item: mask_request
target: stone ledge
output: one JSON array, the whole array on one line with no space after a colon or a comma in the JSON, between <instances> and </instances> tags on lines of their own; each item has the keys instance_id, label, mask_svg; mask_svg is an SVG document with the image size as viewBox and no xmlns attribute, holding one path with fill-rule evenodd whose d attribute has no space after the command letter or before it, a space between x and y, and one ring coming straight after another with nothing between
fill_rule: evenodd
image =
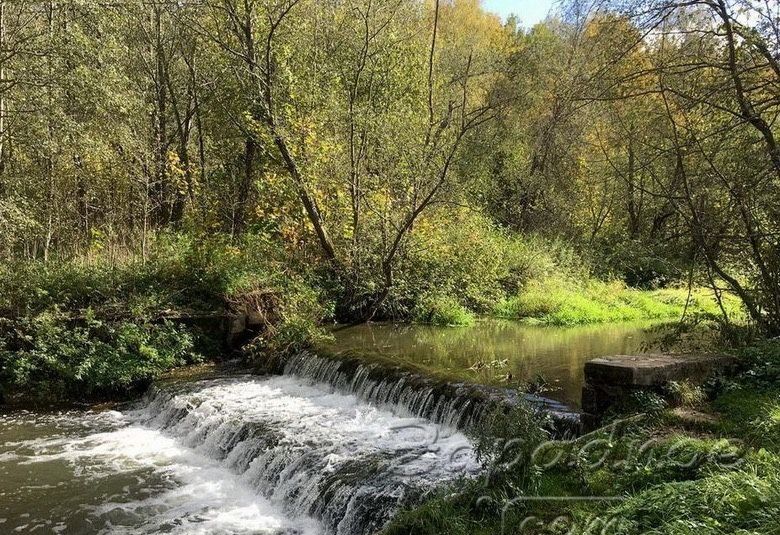
<instances>
[{"instance_id":1,"label":"stone ledge","mask_svg":"<svg viewBox=\"0 0 780 535\"><path fill-rule=\"evenodd\" d=\"M730 355L654 354L648 355L619 355L595 359L585 364L585 379L587 383L604 385L648 387L662 385L672 381L690 380L694 382L700 382L706 379L717 370L730 368L735 365L736 359Z\"/></svg>"},{"instance_id":2,"label":"stone ledge","mask_svg":"<svg viewBox=\"0 0 780 535\"><path fill-rule=\"evenodd\" d=\"M663 394L663 387L673 381L689 381L700 384L720 370L728 372L737 366L736 358L728 355L716 354L650 354L648 355L619 355L595 359L584 364L585 381L582 391L583 420L587 429L592 429L599 425L604 415L611 407L621 404L636 392L644 390Z\"/></svg>"}]
</instances>

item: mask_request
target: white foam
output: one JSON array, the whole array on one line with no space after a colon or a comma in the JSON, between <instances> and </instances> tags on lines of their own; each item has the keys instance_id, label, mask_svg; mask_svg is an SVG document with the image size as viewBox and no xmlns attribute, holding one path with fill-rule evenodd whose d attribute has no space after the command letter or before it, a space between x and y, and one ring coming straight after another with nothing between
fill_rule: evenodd
<instances>
[{"instance_id":1,"label":"white foam","mask_svg":"<svg viewBox=\"0 0 780 535\"><path fill-rule=\"evenodd\" d=\"M182 534L263 534L290 533L313 535L327 532L350 535L377 531L410 496L479 470L470 441L458 430L368 404L354 396L334 392L330 387L293 376L257 378L250 376L193 383L177 391L155 390L144 405L133 411L58 416L55 436L6 443L0 462L21 465L65 461L84 485L122 476L133 483L117 480L98 505L84 505L90 525L100 526L98 533L115 534L177 533Z\"/></svg>"},{"instance_id":2,"label":"white foam","mask_svg":"<svg viewBox=\"0 0 780 535\"><path fill-rule=\"evenodd\" d=\"M197 453L157 430L143 427L121 413L92 415L94 425L112 419L115 430L90 434L82 437L64 437L23 441L18 444L27 451L28 455L15 454L20 464L32 464L63 460L71 464L77 477L94 480L115 477L122 474L144 474L144 479L164 480L165 484L156 483L144 499L127 499L121 491L111 501L89 508L96 524L104 523L97 533L114 534L168 533L191 534L243 534L292 532L310 535L322 533L319 524L310 518L291 519L241 481L239 477L214 460Z\"/></svg>"}]
</instances>

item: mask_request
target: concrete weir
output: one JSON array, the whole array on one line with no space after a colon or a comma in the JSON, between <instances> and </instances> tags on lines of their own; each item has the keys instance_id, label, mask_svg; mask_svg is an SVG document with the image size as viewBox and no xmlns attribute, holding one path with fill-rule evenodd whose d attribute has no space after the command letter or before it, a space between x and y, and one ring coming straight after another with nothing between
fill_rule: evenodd
<instances>
[{"instance_id":1,"label":"concrete weir","mask_svg":"<svg viewBox=\"0 0 780 535\"><path fill-rule=\"evenodd\" d=\"M566 438L578 435L581 431L580 414L567 406L554 400L512 389L459 382L451 382L430 376L399 364L357 354L343 352L337 355L304 351L293 355L276 355L259 361L259 372L280 375L292 375L331 385L335 390L353 395L382 407L393 407L409 414L460 429L468 429L481 420L489 411L500 408L509 409L523 403L540 416L544 420L551 435L557 438Z\"/></svg>"},{"instance_id":2,"label":"concrete weir","mask_svg":"<svg viewBox=\"0 0 780 535\"><path fill-rule=\"evenodd\" d=\"M611 407L625 400L634 392L644 390L661 392L669 382L686 380L695 383L700 383L719 372L726 371L734 367L736 362L734 357L726 355L698 354L652 354L650 355L619 355L595 359L584 364L585 382L582 393L583 416L587 426L591 427L598 424L606 411Z\"/></svg>"}]
</instances>

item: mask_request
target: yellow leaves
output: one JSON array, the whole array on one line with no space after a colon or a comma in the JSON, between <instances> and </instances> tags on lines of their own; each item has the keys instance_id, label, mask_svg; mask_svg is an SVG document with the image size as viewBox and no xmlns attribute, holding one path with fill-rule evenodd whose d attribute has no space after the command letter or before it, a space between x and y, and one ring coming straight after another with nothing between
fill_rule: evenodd
<instances>
[{"instance_id":1,"label":"yellow leaves","mask_svg":"<svg viewBox=\"0 0 780 535\"><path fill-rule=\"evenodd\" d=\"M105 248L107 236L105 232L94 227L90 229L90 236L89 247L90 253L98 253Z\"/></svg>"},{"instance_id":2,"label":"yellow leaves","mask_svg":"<svg viewBox=\"0 0 780 535\"><path fill-rule=\"evenodd\" d=\"M264 145L271 145L273 141L267 128L263 122L256 118L248 110L243 112L242 117L243 128L252 135Z\"/></svg>"},{"instance_id":3,"label":"yellow leaves","mask_svg":"<svg viewBox=\"0 0 780 535\"><path fill-rule=\"evenodd\" d=\"M242 252L240 248L236 245L226 245L224 248L223 253L226 257L231 258L237 258L241 256Z\"/></svg>"},{"instance_id":4,"label":"yellow leaves","mask_svg":"<svg viewBox=\"0 0 780 535\"><path fill-rule=\"evenodd\" d=\"M452 46L463 47L472 51L475 56L496 57L502 53L506 53L512 45L512 40L507 32L498 16L483 9L479 0L455 0L451 3L443 2L440 8L440 24L441 38Z\"/></svg>"},{"instance_id":5,"label":"yellow leaves","mask_svg":"<svg viewBox=\"0 0 780 535\"><path fill-rule=\"evenodd\" d=\"M178 154L174 151L169 151L167 157L167 173L170 182L178 193L183 196L187 194L186 170L183 167Z\"/></svg>"}]
</instances>

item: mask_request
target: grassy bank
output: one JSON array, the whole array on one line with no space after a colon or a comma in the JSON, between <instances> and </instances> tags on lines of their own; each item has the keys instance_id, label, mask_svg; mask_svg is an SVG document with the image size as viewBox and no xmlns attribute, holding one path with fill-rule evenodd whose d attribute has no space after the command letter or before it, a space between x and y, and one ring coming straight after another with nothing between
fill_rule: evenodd
<instances>
[{"instance_id":1,"label":"grassy bank","mask_svg":"<svg viewBox=\"0 0 780 535\"><path fill-rule=\"evenodd\" d=\"M688 317L719 317L725 312L732 321L745 321L740 301L732 296L723 296L720 305L711 289L700 287L688 288L674 287L652 290L631 288L621 281L616 280L606 281L590 278L579 280L550 277L530 280L513 295L506 295L498 300L494 307L482 315L488 317L522 321L533 324L560 326L572 326L624 322L678 320ZM445 326L470 326L480 315L451 296L427 297L418 304L412 319L417 322Z\"/></svg>"},{"instance_id":2,"label":"grassy bank","mask_svg":"<svg viewBox=\"0 0 780 535\"><path fill-rule=\"evenodd\" d=\"M384 531L386 535L533 533L538 534L559 533L621 535L657 534L687 535L776 534L780 500L780 344L766 343L742 352L744 371L738 376L716 380L702 388L689 385L673 385L666 399L651 395L636 397L635 412L624 413L603 429L573 441L544 442L531 419L518 419L527 430L512 430L513 436L525 437L521 445L506 443L506 422L501 421L476 437L482 443L494 444L494 451L482 447L488 475L437 495L421 507L402 514Z\"/></svg>"},{"instance_id":3,"label":"grassy bank","mask_svg":"<svg viewBox=\"0 0 780 535\"><path fill-rule=\"evenodd\" d=\"M542 324L571 326L611 322L679 319L685 316L721 316L722 310L712 290L688 282L688 274L681 269L664 264L655 271L645 266L647 256L626 251L619 268L588 257L589 253L575 250L565 242L509 233L473 213L460 213L448 224L431 223L431 227L423 226L410 239L409 252L399 270L396 287L380 315L386 318L449 326L471 325L479 316L504 318ZM744 320L740 301L731 295L723 294L721 304L732 320ZM645 274L641 287L629 287L623 279L635 279L640 266Z\"/></svg>"},{"instance_id":4,"label":"grassy bank","mask_svg":"<svg viewBox=\"0 0 780 535\"><path fill-rule=\"evenodd\" d=\"M697 287L690 290L680 287L674 287L655 290L643 290L630 288L620 281L605 282L593 279L578 282L553 278L530 282L516 295L499 303L495 310L495 315L505 318L537 321L544 324L564 326L629 321L681 319L684 315L702 315L715 316L722 313L712 290ZM724 307L732 317L741 315L739 301L729 296L724 299Z\"/></svg>"},{"instance_id":5,"label":"grassy bank","mask_svg":"<svg viewBox=\"0 0 780 535\"><path fill-rule=\"evenodd\" d=\"M281 268L276 259L284 254L266 243L231 244L162 239L154 245L154 253L145 260L139 258L113 259L99 258L78 262L22 263L0 267L0 386L7 401L22 397L25 401L92 400L124 397L144 388L155 378L172 368L224 357L227 353L221 319L224 315L252 313L261 318L253 349L282 351L304 345L317 335L317 323L324 313L318 294L300 276Z\"/></svg>"}]
</instances>

